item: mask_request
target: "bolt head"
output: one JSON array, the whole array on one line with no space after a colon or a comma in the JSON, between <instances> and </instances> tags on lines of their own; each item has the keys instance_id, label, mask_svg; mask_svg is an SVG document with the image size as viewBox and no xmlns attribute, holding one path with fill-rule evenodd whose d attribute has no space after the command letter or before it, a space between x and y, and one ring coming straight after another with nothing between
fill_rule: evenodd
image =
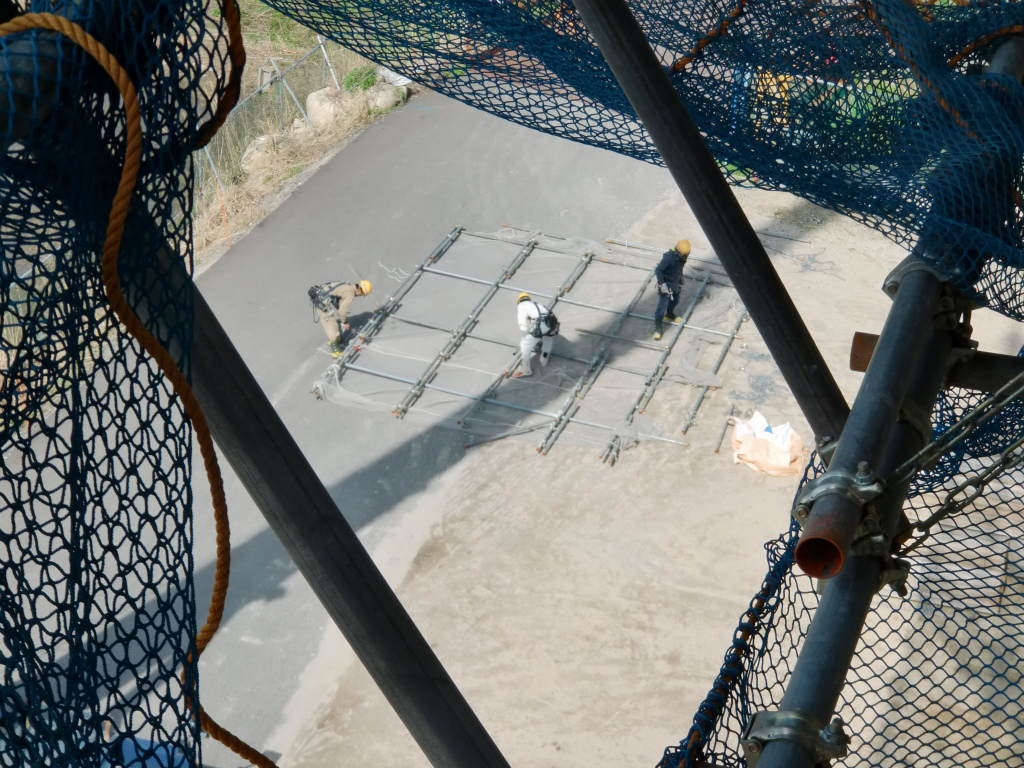
<instances>
[{"instance_id":1,"label":"bolt head","mask_svg":"<svg viewBox=\"0 0 1024 768\"><path fill-rule=\"evenodd\" d=\"M807 517L809 513L808 508L801 506L796 509L796 513L795 513L798 518L803 519Z\"/></svg>"},{"instance_id":2,"label":"bolt head","mask_svg":"<svg viewBox=\"0 0 1024 768\"><path fill-rule=\"evenodd\" d=\"M753 741L746 744L746 749L748 753L756 754L760 752L760 744L755 741Z\"/></svg>"}]
</instances>

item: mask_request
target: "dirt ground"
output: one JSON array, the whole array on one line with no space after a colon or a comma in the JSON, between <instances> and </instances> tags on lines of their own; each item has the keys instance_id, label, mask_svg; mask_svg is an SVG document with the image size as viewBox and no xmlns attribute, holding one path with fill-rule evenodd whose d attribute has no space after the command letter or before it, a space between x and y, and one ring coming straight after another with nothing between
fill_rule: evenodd
<instances>
[{"instance_id":1,"label":"dirt ground","mask_svg":"<svg viewBox=\"0 0 1024 768\"><path fill-rule=\"evenodd\" d=\"M733 403L742 414L757 407L772 424L789 421L808 444L813 437L752 323L747 322L719 372L724 386L709 394L687 436L688 448L642 441L609 469L591 447L558 444L545 458L536 454L533 442L495 442L477 448L414 501L416 524L378 543L374 554L408 610L512 765L522 767L655 765L665 748L683 738L721 663L739 617L766 571L763 544L785 528L798 477L769 478L733 462L728 446L713 453L728 409ZM783 193L736 191L756 231L793 238L762 236L773 260L847 398L852 401L862 375L848 371L849 347L854 330L879 332L890 302L879 289L885 275L906 254L871 230ZM330 631L295 703L291 744L280 763L287 768L425 766L427 761L340 636ZM683 199L673 194L623 233L592 233L595 241L610 235L662 247L688 236L695 256L713 255ZM978 316L975 325L984 350L1015 353L1022 340L1009 324ZM709 369L721 348L718 341L705 345L698 367ZM683 408L686 398L664 398L665 407ZM681 424L684 411L668 414Z\"/></svg>"}]
</instances>

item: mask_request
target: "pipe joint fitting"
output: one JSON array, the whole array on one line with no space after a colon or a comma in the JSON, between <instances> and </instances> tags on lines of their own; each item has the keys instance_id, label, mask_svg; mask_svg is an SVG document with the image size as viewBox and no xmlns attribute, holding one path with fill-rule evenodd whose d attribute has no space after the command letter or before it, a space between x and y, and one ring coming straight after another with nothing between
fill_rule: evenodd
<instances>
[{"instance_id":1,"label":"pipe joint fitting","mask_svg":"<svg viewBox=\"0 0 1024 768\"><path fill-rule=\"evenodd\" d=\"M766 745L773 741L789 741L798 744L812 755L817 765L825 764L846 757L849 751L850 736L845 732L843 719L837 715L829 724L823 725L812 713L802 710L784 711L763 711L755 714L741 740L748 768L755 768Z\"/></svg>"},{"instance_id":2,"label":"pipe joint fitting","mask_svg":"<svg viewBox=\"0 0 1024 768\"><path fill-rule=\"evenodd\" d=\"M838 471L827 473L806 483L799 492L791 514L802 525L809 515L814 502L826 495L836 495L844 497L862 507L882 494L884 490L884 482L873 477L861 477Z\"/></svg>"}]
</instances>

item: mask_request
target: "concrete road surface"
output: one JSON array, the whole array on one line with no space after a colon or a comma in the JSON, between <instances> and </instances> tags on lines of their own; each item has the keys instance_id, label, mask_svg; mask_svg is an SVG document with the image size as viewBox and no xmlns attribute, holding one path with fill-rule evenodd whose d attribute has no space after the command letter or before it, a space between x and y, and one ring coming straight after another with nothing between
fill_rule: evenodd
<instances>
[{"instance_id":1,"label":"concrete road surface","mask_svg":"<svg viewBox=\"0 0 1024 768\"><path fill-rule=\"evenodd\" d=\"M369 127L198 279L199 286L254 374L352 525L360 531L372 552L401 525L407 551L390 547L382 568L395 586L430 529L416 501L464 456L460 441L446 430L317 402L309 393L311 384L329 363L323 331L313 323L306 291L311 284L332 280L371 279L375 295L355 301L353 324L357 326L396 285L385 269L409 268L428 254L454 224L478 231L497 231L503 223L562 235L598 239L619 233L675 187L665 169L528 130L430 92ZM233 564L224 624L200 663L203 706L223 725L275 759L310 715L295 695L304 680L338 672L316 667L329 620L228 467L224 467L232 525ZM196 458L196 563L200 617L204 616L214 570L212 514ZM241 760L207 738L202 751L208 768L242 765Z\"/></svg>"}]
</instances>

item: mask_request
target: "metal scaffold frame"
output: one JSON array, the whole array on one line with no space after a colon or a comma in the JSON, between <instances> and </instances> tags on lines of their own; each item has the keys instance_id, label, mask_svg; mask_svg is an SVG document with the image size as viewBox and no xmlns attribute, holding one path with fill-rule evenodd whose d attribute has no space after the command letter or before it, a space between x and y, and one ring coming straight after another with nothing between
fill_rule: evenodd
<instances>
[{"instance_id":1,"label":"metal scaffold frame","mask_svg":"<svg viewBox=\"0 0 1024 768\"><path fill-rule=\"evenodd\" d=\"M536 240L544 234L537 231L527 240L495 237L491 235L467 232L457 225L445 237L373 314L368 322L354 334L339 357L314 385L313 394L322 397L328 384L337 384L347 370L409 385L409 389L391 412L399 418L414 410L424 391L431 390L467 400L469 405L457 423L466 427L474 411L485 404L545 417L546 421L538 425L525 425L466 443L466 447L544 429L537 451L545 456L569 424L612 433L600 457L606 462L614 465L626 443L621 433L623 428L584 419L576 415L603 369L644 377L643 386L622 423L628 426L645 409L668 371L667 359L685 329L725 338L719 361L712 373L717 372L733 338L737 338L738 325L731 333L688 323L713 274L703 273L699 279L687 274L686 279L699 281L699 288L666 342L659 344L618 335L628 317L653 322L655 318L635 311L654 274L654 268L598 257L595 252L546 247ZM519 344L474 332L481 315L494 297L502 290L527 293L548 300L547 307L552 310L560 303L616 315L616 321L609 334L580 328L579 332L604 338L594 355L588 358L555 353L551 356L586 365L561 407L555 412L530 407L496 397L496 391L520 363ZM415 378L379 370L358 361L368 342L380 332L386 320L450 334L447 342L428 360L422 372ZM425 274L486 286L484 293L455 329L399 313L402 300ZM436 376L467 338L512 349L513 354L487 387L478 394L435 383ZM615 308L567 297L594 261L644 271L645 277L626 308ZM437 262L462 235L520 246L516 254L495 279L488 280L437 267ZM528 289L508 282L536 250L579 256L553 293ZM613 343L624 343L662 353L651 371L609 362ZM687 447L686 442L636 430L637 438ZM694 412L710 387L704 384Z\"/></svg>"}]
</instances>

